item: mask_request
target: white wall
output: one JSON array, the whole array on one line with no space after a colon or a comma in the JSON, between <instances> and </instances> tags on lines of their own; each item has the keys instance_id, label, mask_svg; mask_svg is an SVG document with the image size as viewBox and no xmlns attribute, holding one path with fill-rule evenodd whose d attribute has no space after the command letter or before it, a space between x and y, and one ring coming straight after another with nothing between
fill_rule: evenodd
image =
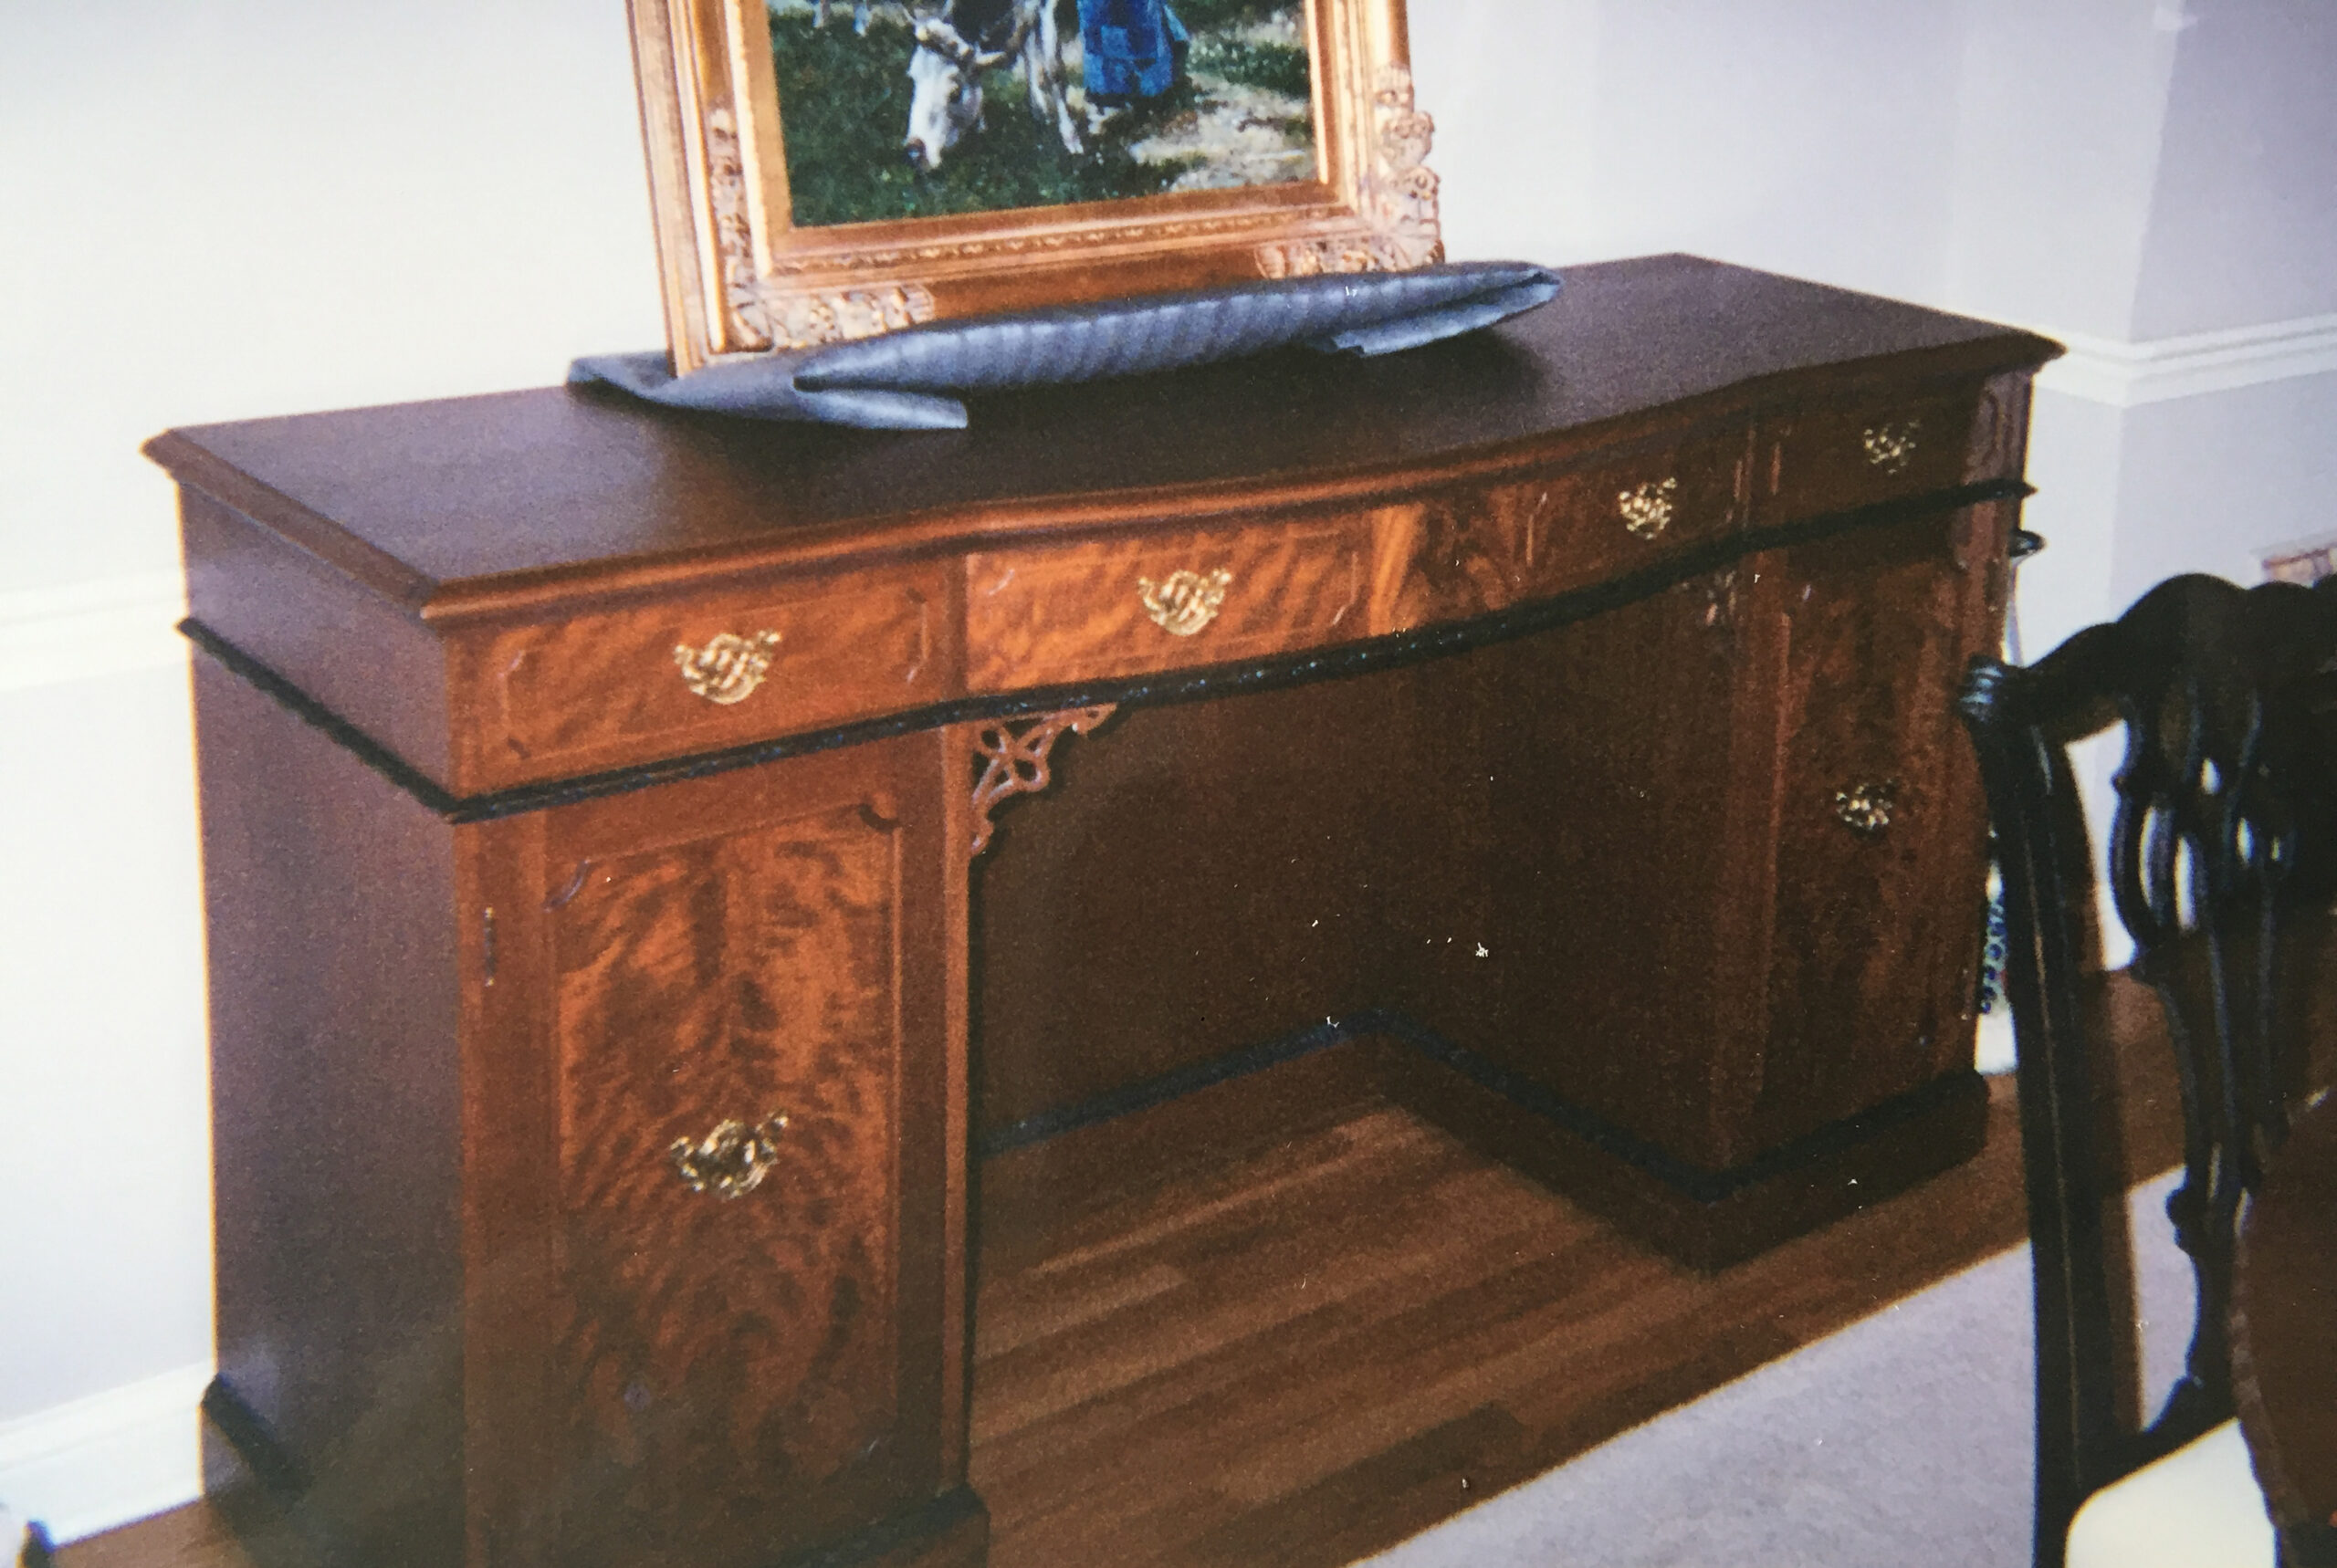
<instances>
[{"instance_id":1,"label":"white wall","mask_svg":"<svg viewBox=\"0 0 2337 1568\"><path fill-rule=\"evenodd\" d=\"M0 1497L77 1535L192 1495L192 1402L205 1375L209 1329L199 919L169 489L134 447L165 425L546 382L573 353L657 344L662 331L622 9L613 0L414 0L365 6L302 0L107 0L107 4L0 5ZM1410 0L1420 104L1435 116L1451 252L1561 262L1673 247L2041 326L2083 346L2037 402L2034 522L2055 539L2023 586L2034 647L2178 566L2245 572L2256 545L2312 536L2337 444L2332 275L2332 5L2316 0Z\"/></svg>"},{"instance_id":2,"label":"white wall","mask_svg":"<svg viewBox=\"0 0 2337 1568\"><path fill-rule=\"evenodd\" d=\"M2192 0L2166 109L2165 131L2136 291L2133 336L2154 340L2337 313L2337 5L2284 0Z\"/></svg>"},{"instance_id":3,"label":"white wall","mask_svg":"<svg viewBox=\"0 0 2337 1568\"><path fill-rule=\"evenodd\" d=\"M656 346L663 336L624 7L544 0L403 0L395 5L314 5L313 0L107 0L104 4L0 6L0 1499L72 1536L187 1500L195 1485L193 1404L208 1375L211 1331L201 939L184 655L169 628L180 612L172 493L136 446L167 425L546 383L578 352Z\"/></svg>"},{"instance_id":4,"label":"white wall","mask_svg":"<svg viewBox=\"0 0 2337 1568\"><path fill-rule=\"evenodd\" d=\"M1954 308L2121 340L2129 336L2139 264L2181 26L2173 5L2148 0L1966 0L1968 25L1959 54L1956 165L1944 304Z\"/></svg>"},{"instance_id":5,"label":"white wall","mask_svg":"<svg viewBox=\"0 0 2337 1568\"><path fill-rule=\"evenodd\" d=\"M1908 298L1936 298L1944 287L1961 27L1954 6L1835 0L1415 0L1408 6L1420 102L1436 120L1449 249L1457 258L1514 256L1559 263L1679 249Z\"/></svg>"},{"instance_id":6,"label":"white wall","mask_svg":"<svg viewBox=\"0 0 2337 1568\"><path fill-rule=\"evenodd\" d=\"M0 391L0 585L18 589L170 569L175 559L173 523L162 475L135 456L137 443L168 425L526 385L557 380L571 354L662 342L638 126L622 6L543 0L409 0L365 6L284 0L103 0L102 4L0 6L0 159L11 207L0 258L0 363L11 367Z\"/></svg>"}]
</instances>

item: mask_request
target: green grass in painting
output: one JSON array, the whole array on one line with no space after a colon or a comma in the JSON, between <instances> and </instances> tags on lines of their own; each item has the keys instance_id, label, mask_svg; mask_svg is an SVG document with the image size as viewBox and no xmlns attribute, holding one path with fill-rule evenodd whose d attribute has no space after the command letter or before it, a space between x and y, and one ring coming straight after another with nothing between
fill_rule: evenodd
<instances>
[{"instance_id":1,"label":"green grass in painting","mask_svg":"<svg viewBox=\"0 0 2337 1568\"><path fill-rule=\"evenodd\" d=\"M908 31L879 16L865 37L855 37L846 26L814 29L807 14L773 15L771 32L794 223L809 226L1062 204L1155 194L1168 186L1179 166L1138 164L1114 136L1079 156L1064 152L1051 123L1042 126L1029 111L1022 81L1004 68L985 74L986 127L952 151L938 172L922 172L902 156L911 91L906 69L912 47Z\"/></svg>"},{"instance_id":2,"label":"green grass in painting","mask_svg":"<svg viewBox=\"0 0 2337 1568\"><path fill-rule=\"evenodd\" d=\"M1261 88L1306 102L1312 91L1309 61L1305 49L1270 42L1252 42L1234 37L1196 37L1190 57L1192 68L1233 83Z\"/></svg>"},{"instance_id":3,"label":"green grass in painting","mask_svg":"<svg viewBox=\"0 0 2337 1568\"><path fill-rule=\"evenodd\" d=\"M1291 7L1291 0L1169 0L1179 19L1195 35L1270 21Z\"/></svg>"}]
</instances>

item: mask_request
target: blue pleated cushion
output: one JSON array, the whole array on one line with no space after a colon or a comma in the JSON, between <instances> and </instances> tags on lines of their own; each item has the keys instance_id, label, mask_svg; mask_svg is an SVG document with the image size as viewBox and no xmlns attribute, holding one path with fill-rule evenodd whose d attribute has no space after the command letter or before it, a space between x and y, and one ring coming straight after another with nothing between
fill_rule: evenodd
<instances>
[{"instance_id":1,"label":"blue pleated cushion","mask_svg":"<svg viewBox=\"0 0 2337 1568\"><path fill-rule=\"evenodd\" d=\"M963 428L968 412L956 393L1085 382L1193 366L1297 344L1325 351L1379 354L1410 349L1483 327L1547 302L1561 287L1556 273L1531 263L1446 264L1401 273L1346 274L1294 278L938 322L862 340L720 361L677 379L660 352L579 358L570 368L571 383L603 382L663 405L760 419L811 421L875 428Z\"/></svg>"}]
</instances>

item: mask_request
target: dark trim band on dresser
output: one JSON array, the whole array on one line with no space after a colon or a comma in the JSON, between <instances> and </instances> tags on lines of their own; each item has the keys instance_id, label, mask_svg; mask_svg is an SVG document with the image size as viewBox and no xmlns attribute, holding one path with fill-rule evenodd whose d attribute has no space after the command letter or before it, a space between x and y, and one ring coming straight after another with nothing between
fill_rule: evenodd
<instances>
[{"instance_id":1,"label":"dark trim band on dresser","mask_svg":"<svg viewBox=\"0 0 2337 1568\"><path fill-rule=\"evenodd\" d=\"M1647 569L1569 593L1468 621L1434 625L1310 653L1141 676L963 698L870 720L555 781L456 797L271 668L190 616L177 629L200 650L341 746L431 810L456 824L490 821L953 724L1043 714L1105 705L1162 705L1359 674L1525 637L1630 603L1757 552L1805 544L1854 531L2031 496L2035 487L2018 480L1995 479L1714 538Z\"/></svg>"}]
</instances>

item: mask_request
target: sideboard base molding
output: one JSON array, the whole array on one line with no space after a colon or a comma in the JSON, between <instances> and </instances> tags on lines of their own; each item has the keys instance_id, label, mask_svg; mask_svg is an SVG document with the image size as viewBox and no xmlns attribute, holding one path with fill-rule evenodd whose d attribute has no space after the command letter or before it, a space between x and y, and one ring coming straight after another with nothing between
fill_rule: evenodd
<instances>
[{"instance_id":1,"label":"sideboard base molding","mask_svg":"<svg viewBox=\"0 0 2337 1568\"><path fill-rule=\"evenodd\" d=\"M994 1259L1036 1255L1049 1232L1080 1212L1185 1173L1243 1156L1355 1113L1382 1097L1610 1218L1636 1238L1703 1270L1717 1270L1900 1193L1977 1155L1985 1141L1986 1080L1971 1070L1949 1073L1726 1169L1701 1167L1395 1011L1374 1008L1260 1045L1237 1049L1179 1071L1017 1126L979 1151L984 1254Z\"/></svg>"},{"instance_id":2,"label":"sideboard base molding","mask_svg":"<svg viewBox=\"0 0 2337 1568\"><path fill-rule=\"evenodd\" d=\"M257 1568L411 1568L416 1563L454 1560L459 1527L443 1510L434 1514L394 1507L394 1495L364 1500L343 1486L340 1498L322 1494L309 1468L223 1377L214 1379L200 1403L205 1494ZM737 1568L976 1568L985 1561L989 1537L989 1511L972 1488L960 1485L837 1541L739 1564ZM413 1526L434 1519L447 1529L448 1539L434 1542L419 1538ZM386 1520L396 1526L386 1535L378 1529Z\"/></svg>"},{"instance_id":3,"label":"sideboard base molding","mask_svg":"<svg viewBox=\"0 0 2337 1568\"><path fill-rule=\"evenodd\" d=\"M434 1468L459 1471L459 1455L407 1454L392 1458L361 1440L339 1444L312 1467L222 1377L215 1377L202 1399L200 1441L205 1495L256 1568L401 1568L415 1563L455 1561L463 1549L458 1491L431 1483Z\"/></svg>"},{"instance_id":4,"label":"sideboard base molding","mask_svg":"<svg viewBox=\"0 0 2337 1568\"><path fill-rule=\"evenodd\" d=\"M1977 1155L1986 1142L1986 1080L1968 1071L1949 1075L1871 1112L1829 1125L1797 1142L1798 1158L1756 1161L1743 1169L1752 1179L1734 1181L1717 1172L1726 1196L1701 1200L1642 1163L1618 1156L1566 1120L1499 1092L1448 1061L1390 1040L1380 1049L1379 1083L1389 1097L1487 1155L1530 1175L1619 1223L1632 1235L1702 1270L1714 1271L1913 1187Z\"/></svg>"},{"instance_id":5,"label":"sideboard base molding","mask_svg":"<svg viewBox=\"0 0 2337 1568\"><path fill-rule=\"evenodd\" d=\"M776 1560L770 1568L977 1568L985 1561L989 1539L989 1512L978 1494L969 1487L959 1486L937 1497L923 1507L891 1518L832 1545L788 1554Z\"/></svg>"}]
</instances>

